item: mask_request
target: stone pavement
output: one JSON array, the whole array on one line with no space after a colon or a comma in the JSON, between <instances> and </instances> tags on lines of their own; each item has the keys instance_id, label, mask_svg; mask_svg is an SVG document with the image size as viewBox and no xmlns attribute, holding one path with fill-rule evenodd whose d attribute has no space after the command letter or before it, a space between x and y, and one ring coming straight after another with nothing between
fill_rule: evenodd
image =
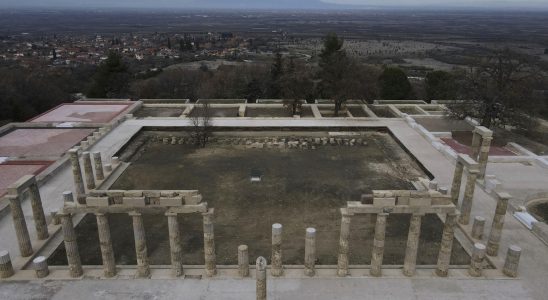
<instances>
[{"instance_id":1,"label":"stone pavement","mask_svg":"<svg viewBox=\"0 0 548 300\"><path fill-rule=\"evenodd\" d=\"M269 279L268 291L270 299L461 299L545 299L548 294L548 248L525 227L512 216L507 213L502 237L499 257L491 259L499 269L503 263L506 250L510 244L519 245L523 250L519 271L518 279L484 277L474 278L452 277L451 269L448 278L438 278L432 275L410 278L403 277L377 278L285 278ZM213 279L145 280L97 280L9 282L0 282L0 299L27 299L31 298L72 299L172 299L176 298L193 299L254 299L255 282L251 279L228 279L222 277ZM400 119L367 121L346 119L307 120L303 119L259 120L232 119L214 119L214 126L263 127L351 126L369 126L373 127L388 126L405 147L434 175L440 186L450 186L454 169L453 163L431 146L429 142ZM94 151L106 151L104 157L109 157L143 126L189 126L190 120L157 120L133 120L127 121L110 133L94 147ZM70 170L66 168L41 188L45 210L60 207L62 201L59 195L71 185ZM481 215L487 219L485 233L489 232L496 204L495 200L481 189L478 184L475 191L472 216ZM13 231L11 219L4 216L0 222L0 248L5 249L16 244L15 237L6 234L7 228ZM514 178L526 179L529 175L518 168L513 171ZM499 176L497 168L489 168L488 172ZM29 206L27 202L24 208L26 215L30 216ZM538 189L546 189L541 181L530 181L539 183ZM465 227L465 232L470 232L471 225ZM29 230L33 227L29 217ZM510 185L509 194L514 193ZM9 250L16 255L19 251Z\"/></svg>"},{"instance_id":2,"label":"stone pavement","mask_svg":"<svg viewBox=\"0 0 548 300\"><path fill-rule=\"evenodd\" d=\"M373 278L333 278L273 279L269 278L267 282L268 299L302 299L329 300L334 299L345 300L368 299L398 300L409 299L437 299L473 300L478 299L519 300L534 299L518 280L486 280L478 279L456 280L435 278L427 279L417 279L401 278L395 279ZM4 283L0 286L0 299L57 299L61 300L72 299L84 300L107 299L167 299L204 300L213 299L240 300L255 299L255 281L251 279L217 279L145 280L137 279L133 280L95 280L24 282Z\"/></svg>"}]
</instances>

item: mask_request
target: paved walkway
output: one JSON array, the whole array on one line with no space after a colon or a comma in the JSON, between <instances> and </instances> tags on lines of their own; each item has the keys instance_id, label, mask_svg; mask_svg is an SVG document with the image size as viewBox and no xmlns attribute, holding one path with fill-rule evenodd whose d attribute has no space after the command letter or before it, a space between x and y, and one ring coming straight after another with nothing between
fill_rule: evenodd
<instances>
[{"instance_id":1,"label":"paved walkway","mask_svg":"<svg viewBox=\"0 0 548 300\"><path fill-rule=\"evenodd\" d=\"M73 190L73 179L70 164L67 164L54 176L39 188L42 199L44 210L49 222L49 212L58 210L63 205L62 194L64 191ZM120 149L141 127L127 124L122 124L116 128L95 145L88 151L98 151L102 152L103 158L108 159ZM8 250L13 258L19 254L18 246L11 216L9 213L4 215L0 220L0 249ZM33 245L35 241L36 235L30 202L28 199L25 199L22 206Z\"/></svg>"},{"instance_id":2,"label":"paved walkway","mask_svg":"<svg viewBox=\"0 0 548 300\"><path fill-rule=\"evenodd\" d=\"M475 279L458 277L445 279L433 277L409 278L381 278L275 279L269 281L269 299L535 299L544 300L548 294L548 248L508 213L502 237L500 256L492 260L498 267L502 264L507 247L511 244L518 244L523 250L518 279ZM254 299L254 280L248 280L215 278L198 280L91 280L0 283L0 299L50 298L55 299L152 299ZM216 119L213 125L222 126L253 127L258 126L288 127L317 126L388 126L405 147L433 174L440 185L450 186L454 168L450 161L431 146L429 142L401 120L358 121L354 120L308 120L298 119L276 120ZM98 144L93 150L105 150L110 156L142 126L172 126L189 125L189 120L131 120L118 127ZM64 170L41 189L47 209L61 206L60 193L71 185L70 173ZM486 231L487 236L495 208L495 201L477 186L475 194L472 216L481 215L487 218ZM12 237L5 238L6 227L12 228L11 221L0 220L0 248L9 243L16 244ZM516 169L513 176L521 178L520 170ZM24 211L30 216L27 204Z\"/></svg>"}]
</instances>

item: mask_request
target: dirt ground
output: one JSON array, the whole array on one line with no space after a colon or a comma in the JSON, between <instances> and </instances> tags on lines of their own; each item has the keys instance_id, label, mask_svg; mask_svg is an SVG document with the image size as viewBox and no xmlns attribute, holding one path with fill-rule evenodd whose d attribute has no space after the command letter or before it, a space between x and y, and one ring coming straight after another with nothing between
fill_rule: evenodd
<instances>
[{"instance_id":1,"label":"dirt ground","mask_svg":"<svg viewBox=\"0 0 548 300\"><path fill-rule=\"evenodd\" d=\"M132 163L111 189L199 189L209 206L215 208L215 239L218 264L237 264L237 245L248 244L251 261L260 255L270 257L271 227L273 223L283 223L283 252L285 264L303 264L305 227L317 228L317 246L318 264L335 265L337 259L340 219L339 209L348 201L360 201L361 195L375 189L412 189L411 182L419 177L427 177L416 163L387 132L364 132L361 136L368 141L368 146L320 146L317 150L291 149L247 149L242 145L211 144L199 149L189 145L169 145L147 142L139 155L132 157ZM353 217L350 241L350 263L355 264L369 264L374 232L375 216L363 215ZM146 215L145 220L148 249L152 264L170 264L168 232L166 216ZM203 264L202 216L197 214L180 216L185 264ZM410 217L406 215L389 215L387 228L384 264L402 264ZM131 220L127 215L110 215L110 221L116 259L119 264L135 264L135 257ZM423 218L418 263L431 265L436 263L443 224L436 215L428 215ZM101 260L94 216L88 216L77 228L79 246L84 264L100 264ZM451 264L464 265L469 264L469 257L459 243L455 241ZM52 265L66 263L62 246L50 259ZM261 171L264 179L259 183L251 183L249 176L252 169ZM162 134L157 132L146 132L138 138L145 139L150 135Z\"/></svg>"},{"instance_id":2,"label":"dirt ground","mask_svg":"<svg viewBox=\"0 0 548 300\"><path fill-rule=\"evenodd\" d=\"M424 113L423 113L414 107L398 107L399 110L403 113L405 113L411 115L424 115Z\"/></svg>"},{"instance_id":3,"label":"dirt ground","mask_svg":"<svg viewBox=\"0 0 548 300\"><path fill-rule=\"evenodd\" d=\"M144 107L146 108L141 108L141 109L134 113L134 116L138 118L151 117L179 117L183 113L183 109L181 108L171 108L149 107Z\"/></svg>"},{"instance_id":4,"label":"dirt ground","mask_svg":"<svg viewBox=\"0 0 548 300\"><path fill-rule=\"evenodd\" d=\"M348 109L353 116L356 117L368 117L368 114L360 107L348 107Z\"/></svg>"},{"instance_id":5,"label":"dirt ground","mask_svg":"<svg viewBox=\"0 0 548 300\"><path fill-rule=\"evenodd\" d=\"M285 108L271 108L251 107L247 107L246 112L246 117L292 117L292 113L290 109L283 107Z\"/></svg>"},{"instance_id":6,"label":"dirt ground","mask_svg":"<svg viewBox=\"0 0 548 300\"><path fill-rule=\"evenodd\" d=\"M238 117L238 112L239 108L237 107L228 107L224 108L216 107L211 107L210 110L211 117ZM199 116L203 115L203 109L199 107L198 107L194 109L193 109L190 114L189 116L192 117Z\"/></svg>"},{"instance_id":7,"label":"dirt ground","mask_svg":"<svg viewBox=\"0 0 548 300\"><path fill-rule=\"evenodd\" d=\"M447 118L415 118L416 122L421 125L426 129L432 132L442 132L463 131L471 131L475 128L464 120L459 120Z\"/></svg>"},{"instance_id":8,"label":"dirt ground","mask_svg":"<svg viewBox=\"0 0 548 300\"><path fill-rule=\"evenodd\" d=\"M378 117L385 118L395 118L396 116L392 113L388 107L376 106L369 105L369 107Z\"/></svg>"}]
</instances>

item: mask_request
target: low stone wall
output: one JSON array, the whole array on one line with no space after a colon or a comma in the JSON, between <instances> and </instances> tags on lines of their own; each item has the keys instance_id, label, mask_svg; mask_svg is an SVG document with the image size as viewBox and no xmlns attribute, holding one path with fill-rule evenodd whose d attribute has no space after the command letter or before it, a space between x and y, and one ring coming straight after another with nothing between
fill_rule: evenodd
<instances>
[{"instance_id":1,"label":"low stone wall","mask_svg":"<svg viewBox=\"0 0 548 300\"><path fill-rule=\"evenodd\" d=\"M223 145L241 145L247 148L281 148L304 149L315 149L321 146L366 146L368 145L367 141L363 138L326 137L305 138L287 137L259 138L231 137L224 138L212 137L208 143L214 143ZM161 143L168 145L195 144L192 137L180 137L172 136L168 137L162 136L155 136L150 140L154 143Z\"/></svg>"},{"instance_id":2,"label":"low stone wall","mask_svg":"<svg viewBox=\"0 0 548 300\"><path fill-rule=\"evenodd\" d=\"M548 224L541 222L534 222L532 226L532 232L540 238L544 243L548 245Z\"/></svg>"}]
</instances>

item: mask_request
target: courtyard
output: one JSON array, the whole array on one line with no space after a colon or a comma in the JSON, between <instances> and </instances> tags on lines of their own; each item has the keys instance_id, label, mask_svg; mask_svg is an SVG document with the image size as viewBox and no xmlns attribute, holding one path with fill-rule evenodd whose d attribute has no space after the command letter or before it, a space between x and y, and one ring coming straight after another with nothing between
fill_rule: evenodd
<instances>
[{"instance_id":1,"label":"courtyard","mask_svg":"<svg viewBox=\"0 0 548 300\"><path fill-rule=\"evenodd\" d=\"M283 132L218 132L204 149L188 144L164 144L162 140L187 136L185 132L153 131L142 131L117 155L131 163L110 189L198 189L209 206L215 208L215 236L218 265L233 265L237 263L237 246L247 243L251 259L271 252L271 224L280 222L284 227L283 240L284 264L302 266L304 254L304 232L307 227L317 228L317 263L321 265L336 265L340 227L340 208L345 206L347 201L361 201L362 194L369 194L374 189L415 189L412 183L420 177L429 178L424 169L402 147L388 131L373 130L358 132L338 133L336 138L362 140L361 144L352 146L343 144L311 146L304 148L266 147L269 140L283 138ZM375 222L375 216L366 215L353 217L350 238L350 263L357 265L370 264ZM164 215L146 215L144 219L146 230L147 245L152 265L166 265L170 263L167 221ZM202 217L198 214L179 216L183 242L183 263L189 265L203 264ZM410 216L394 214L388 217L384 264L400 266L403 262ZM112 232L114 253L118 264L135 264L135 255L130 217L112 213L109 217ZM437 215L428 215L423 219L417 264L435 266L443 225ZM85 217L76 229L83 263L87 265L102 264L94 215ZM456 239L451 261L452 265L469 265L469 256ZM312 140L329 136L328 132L291 132L292 140ZM62 244L49 260L53 264L67 264ZM260 173L261 182L250 182L251 173ZM243 140L260 141L263 146L251 145Z\"/></svg>"}]
</instances>

